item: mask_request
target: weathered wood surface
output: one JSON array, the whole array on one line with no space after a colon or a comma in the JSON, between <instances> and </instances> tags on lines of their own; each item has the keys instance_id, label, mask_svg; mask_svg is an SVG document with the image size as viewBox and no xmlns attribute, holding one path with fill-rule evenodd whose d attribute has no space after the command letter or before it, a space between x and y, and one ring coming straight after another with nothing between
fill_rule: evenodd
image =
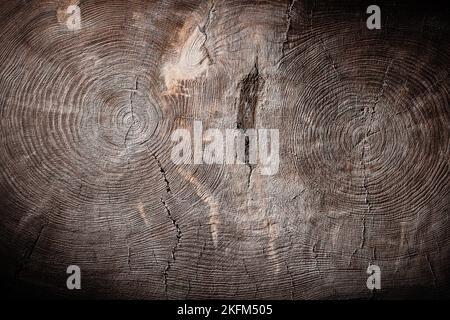
<instances>
[{"instance_id":1,"label":"weathered wood surface","mask_svg":"<svg viewBox=\"0 0 450 320\"><path fill-rule=\"evenodd\" d=\"M382 30L366 29L366 2L280 1L70 1L1 1L0 8L0 193L0 249L2 286L7 294L96 298L272 298L276 299L369 298L373 295L366 287L368 263L382 267L382 289L378 297L441 297L449 294L450 203L449 148L450 129L449 84L450 58L448 12L441 9L378 2L382 9ZM277 175L262 176L258 166L174 165L170 158L170 132L179 127L192 128L193 120L201 120L206 128L278 128L280 132L280 169ZM82 291L66 290L66 267L74 263L82 268ZM67 30L65 8L78 3L81 10L81 30ZM242 105L252 114L242 118Z\"/></svg>"}]
</instances>

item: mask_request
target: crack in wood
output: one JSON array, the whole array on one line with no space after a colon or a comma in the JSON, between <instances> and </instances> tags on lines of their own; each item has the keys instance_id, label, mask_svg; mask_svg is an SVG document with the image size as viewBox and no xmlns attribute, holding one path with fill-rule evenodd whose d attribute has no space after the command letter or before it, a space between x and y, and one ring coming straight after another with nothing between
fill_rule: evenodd
<instances>
[{"instance_id":1,"label":"crack in wood","mask_svg":"<svg viewBox=\"0 0 450 320\"><path fill-rule=\"evenodd\" d=\"M240 91L237 117L236 124L237 129L241 129L244 134L248 131L246 130L255 128L255 121L256 113L259 97L259 92L264 84L264 81L260 74L258 63L258 56L256 56L254 65L249 73L239 82ZM249 170L247 177L247 189L250 188L252 174L254 169L254 165L250 164L250 139L247 134L245 137L245 159L244 163L248 166Z\"/></svg>"},{"instance_id":2,"label":"crack in wood","mask_svg":"<svg viewBox=\"0 0 450 320\"><path fill-rule=\"evenodd\" d=\"M130 132L134 126L136 122L135 117L133 102L134 95L135 95L138 89L138 77L136 77L134 85L134 88L132 89L131 90L129 98L129 104L132 120L132 122L129 127L125 135L124 142L125 145L127 145L127 143L128 137Z\"/></svg>"},{"instance_id":3,"label":"crack in wood","mask_svg":"<svg viewBox=\"0 0 450 320\"><path fill-rule=\"evenodd\" d=\"M282 55L280 61L285 55L286 45L288 44L289 40L289 32L291 28L292 13L293 9L294 6L297 0L291 0L286 11L286 27L284 33L284 39L282 43L281 52L282 50Z\"/></svg>"},{"instance_id":4,"label":"crack in wood","mask_svg":"<svg viewBox=\"0 0 450 320\"><path fill-rule=\"evenodd\" d=\"M166 192L170 194L171 192L170 184L167 178L166 172L162 166L159 160L154 153L153 156L156 161L161 173L166 185Z\"/></svg>"},{"instance_id":5,"label":"crack in wood","mask_svg":"<svg viewBox=\"0 0 450 320\"><path fill-rule=\"evenodd\" d=\"M25 252L17 269L14 276L15 279L19 279L22 272L24 268L29 262L31 259L33 253L40 239L44 229L45 229L47 225L43 224L40 228L36 237L28 251Z\"/></svg>"},{"instance_id":6,"label":"crack in wood","mask_svg":"<svg viewBox=\"0 0 450 320\"><path fill-rule=\"evenodd\" d=\"M164 199L160 197L160 200L163 205L168 216L172 223L175 228L176 234L176 242L171 252L171 259L167 259L167 264L163 272L164 282L164 290L167 297L168 295L168 273L172 267L176 260L176 254L182 235L182 233L178 223L176 219L173 217L171 212Z\"/></svg>"},{"instance_id":7,"label":"crack in wood","mask_svg":"<svg viewBox=\"0 0 450 320\"><path fill-rule=\"evenodd\" d=\"M204 59L208 59L209 64L213 64L213 60L211 55L207 47L206 48L206 44L208 40L207 28L209 27L212 20L212 17L216 10L215 9L215 3L213 0L209 9L207 15L205 23L201 26L199 24L198 28L200 32L204 37L204 40L201 46L202 50L204 51L205 57L200 62L200 64L203 63Z\"/></svg>"}]
</instances>

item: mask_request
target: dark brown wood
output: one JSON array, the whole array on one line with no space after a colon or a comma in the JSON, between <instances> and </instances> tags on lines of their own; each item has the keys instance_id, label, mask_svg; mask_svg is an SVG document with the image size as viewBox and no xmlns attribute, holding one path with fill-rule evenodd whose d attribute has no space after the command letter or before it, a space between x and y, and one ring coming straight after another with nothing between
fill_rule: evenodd
<instances>
[{"instance_id":1,"label":"dark brown wood","mask_svg":"<svg viewBox=\"0 0 450 320\"><path fill-rule=\"evenodd\" d=\"M161 1L90 0L14 1L0 1L0 249L2 289L7 294L96 298L193 299L204 298L312 299L323 298L369 298L374 295L366 286L368 264L380 265L382 289L374 296L388 298L449 296L450 200L450 135L449 78L450 58L448 12L439 8L377 1L382 10L382 30L367 30L366 23L368 2L358 1ZM274 128L280 130L280 167L277 175L261 175L259 165L175 165L170 158L172 148L171 133L178 128L192 129L194 120L201 120L205 128ZM66 267L73 264L81 267L83 289L71 291L66 288ZM73 31L66 25L68 5L80 5L81 28Z\"/></svg>"}]
</instances>

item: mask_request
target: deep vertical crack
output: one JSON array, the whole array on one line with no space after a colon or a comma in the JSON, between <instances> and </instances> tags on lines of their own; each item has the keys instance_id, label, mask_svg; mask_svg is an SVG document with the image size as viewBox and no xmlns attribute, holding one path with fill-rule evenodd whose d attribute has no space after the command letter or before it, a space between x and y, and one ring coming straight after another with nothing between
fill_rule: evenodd
<instances>
[{"instance_id":1,"label":"deep vertical crack","mask_svg":"<svg viewBox=\"0 0 450 320\"><path fill-rule=\"evenodd\" d=\"M247 135L245 138L245 164L248 166L249 170L247 177L247 189L250 188L251 180L254 167L251 163L250 165L250 157L249 153L250 148L249 143L249 138Z\"/></svg>"},{"instance_id":2,"label":"deep vertical crack","mask_svg":"<svg viewBox=\"0 0 450 320\"><path fill-rule=\"evenodd\" d=\"M250 128L254 128L255 124L255 117L256 109L258 102L258 94L260 89L262 85L262 79L260 75L258 64L258 59L257 56L255 62L250 72L241 80L239 84L240 88L240 92L238 108L237 121L236 125L238 129L245 131Z\"/></svg>"},{"instance_id":3,"label":"deep vertical crack","mask_svg":"<svg viewBox=\"0 0 450 320\"><path fill-rule=\"evenodd\" d=\"M127 265L129 270L132 271L131 262L131 249L129 244L128 239L126 239L127 255Z\"/></svg>"},{"instance_id":4,"label":"deep vertical crack","mask_svg":"<svg viewBox=\"0 0 450 320\"><path fill-rule=\"evenodd\" d=\"M175 228L176 234L176 242L171 252L171 256L172 257L167 260L167 265L164 270L163 274L164 278L164 288L166 296L167 296L168 292L167 293L168 287L168 273L170 270L173 264L176 260L176 254L182 235L182 233L178 223L176 219L172 216L171 212L163 198L159 198L164 207L168 216Z\"/></svg>"},{"instance_id":5,"label":"deep vertical crack","mask_svg":"<svg viewBox=\"0 0 450 320\"><path fill-rule=\"evenodd\" d=\"M237 129L240 129L245 134L248 129L255 128L255 124L256 110L259 98L258 94L263 84L263 80L260 74L258 63L258 57L256 57L253 67L249 73L239 82L240 90L237 119L236 123ZM247 134L245 137L245 164L248 166L249 170L247 177L247 188L249 188L254 167L250 162L250 139Z\"/></svg>"},{"instance_id":6,"label":"deep vertical crack","mask_svg":"<svg viewBox=\"0 0 450 320\"><path fill-rule=\"evenodd\" d=\"M153 156L157 163L164 180L166 185L166 191L167 193L171 193L171 190L169 181L168 181L166 173L159 160L154 153Z\"/></svg>"}]
</instances>

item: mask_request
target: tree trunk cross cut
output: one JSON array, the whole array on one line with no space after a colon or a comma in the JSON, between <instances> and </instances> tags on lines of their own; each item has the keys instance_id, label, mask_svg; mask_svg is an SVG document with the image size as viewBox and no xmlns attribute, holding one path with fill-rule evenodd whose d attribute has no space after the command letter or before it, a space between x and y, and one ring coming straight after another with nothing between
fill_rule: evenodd
<instances>
[{"instance_id":1,"label":"tree trunk cross cut","mask_svg":"<svg viewBox=\"0 0 450 320\"><path fill-rule=\"evenodd\" d=\"M450 297L450 55L448 11L411 3L301 0L295 1L99 0L0 1L0 260L2 292L15 296L153 299L322 299L436 297ZM174 163L171 158L174 144L172 133L184 128L194 140L194 123L200 122L204 129L235 130L245 135L243 163ZM250 160L253 145L249 134L271 128L279 134L279 165L276 171L264 175L264 164ZM81 290L67 290L67 268L73 264L81 270ZM381 8L381 28L367 28L367 6L374 4ZM366 271L380 271L381 287L370 291L377 278ZM207 145L205 134L198 139Z\"/></svg>"}]
</instances>

